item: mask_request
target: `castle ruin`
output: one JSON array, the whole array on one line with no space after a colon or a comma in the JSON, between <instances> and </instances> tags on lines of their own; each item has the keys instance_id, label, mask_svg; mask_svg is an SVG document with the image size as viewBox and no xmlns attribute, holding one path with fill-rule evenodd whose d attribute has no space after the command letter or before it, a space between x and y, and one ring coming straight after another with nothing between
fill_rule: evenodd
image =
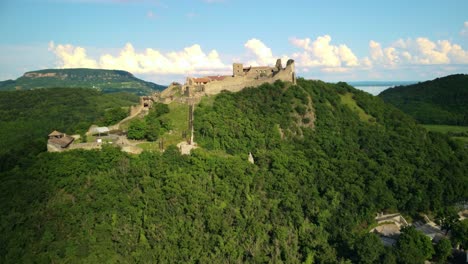
<instances>
[{"instance_id":1,"label":"castle ruin","mask_svg":"<svg viewBox=\"0 0 468 264\"><path fill-rule=\"evenodd\" d=\"M199 78L187 77L186 82L181 88L183 90L180 92L186 96L191 97L197 94L210 95L218 94L223 90L234 92L240 91L246 87L253 87L258 86L264 83L273 83L278 80L287 82L296 83L294 60L288 60L285 69L282 65L281 59L278 59L274 67L265 66L247 67L240 63L233 63L233 75L215 76L208 76Z\"/></svg>"}]
</instances>

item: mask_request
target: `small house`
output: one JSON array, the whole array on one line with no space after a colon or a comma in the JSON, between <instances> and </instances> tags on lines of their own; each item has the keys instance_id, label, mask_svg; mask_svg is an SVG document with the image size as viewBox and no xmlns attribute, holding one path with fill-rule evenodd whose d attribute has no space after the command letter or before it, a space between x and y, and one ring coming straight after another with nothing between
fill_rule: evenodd
<instances>
[{"instance_id":1,"label":"small house","mask_svg":"<svg viewBox=\"0 0 468 264\"><path fill-rule=\"evenodd\" d=\"M62 151L67 148L68 148L70 144L74 141L74 138L56 130L55 130L48 135L48 139L47 148L49 152L57 152Z\"/></svg>"}]
</instances>

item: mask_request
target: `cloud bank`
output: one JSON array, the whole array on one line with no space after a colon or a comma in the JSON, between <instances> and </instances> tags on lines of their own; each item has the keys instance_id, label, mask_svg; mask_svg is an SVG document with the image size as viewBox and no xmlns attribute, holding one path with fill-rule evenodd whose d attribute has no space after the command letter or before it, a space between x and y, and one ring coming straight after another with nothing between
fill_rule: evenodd
<instances>
[{"instance_id":1,"label":"cloud bank","mask_svg":"<svg viewBox=\"0 0 468 264\"><path fill-rule=\"evenodd\" d=\"M328 34L314 38L292 38L288 40L294 51L289 55L283 55L275 54L272 49L259 39L253 38L245 42L244 46L246 53L238 60L246 65L273 65L278 57L285 61L289 58L294 58L298 72L306 75L310 72L328 74L348 74L347 78L354 72L368 73L367 77L374 78L379 78L379 71L431 66L455 70L457 65L464 69L468 68L468 52L459 45L448 40L439 40L435 41L421 37L413 39L399 39L386 46L374 40L370 40L368 46L368 53L360 57L356 55L350 47L345 44L336 44ZM149 48L137 51L131 43L127 43L117 54L103 54L96 58L89 57L85 48L68 44L55 44L51 42L48 49L55 54L57 61L57 66L61 68L78 68L82 67L91 68L116 69L126 70L135 74L162 76L178 76L182 78L186 76L196 76L214 74L231 74L231 61L223 60L217 50L204 51L198 43L176 51L162 52L156 49ZM468 22L464 24L468 28ZM164 81L170 81L167 77Z\"/></svg>"},{"instance_id":2,"label":"cloud bank","mask_svg":"<svg viewBox=\"0 0 468 264\"><path fill-rule=\"evenodd\" d=\"M105 54L101 55L99 59L95 59L88 57L84 48L74 46L69 44L63 45L62 44L56 45L52 41L48 47L56 56L58 60L58 67L63 68L78 68L82 67L89 68L116 69L126 70L135 74L162 74L183 75L206 74L216 72L227 72L231 67L222 62L217 51L213 50L207 53L202 50L200 46L196 44L185 48L180 51L175 51L164 53L154 49L148 48L141 52L137 52L131 43L127 43L120 51L118 55Z\"/></svg>"},{"instance_id":3,"label":"cloud bank","mask_svg":"<svg viewBox=\"0 0 468 264\"><path fill-rule=\"evenodd\" d=\"M452 64L468 64L468 51L464 50L460 45L454 44L447 40L439 40L435 42L425 38L415 38L417 39L398 40L388 47L382 48L380 43L372 40L370 41L369 46L371 57L374 63L378 63L383 66L412 65L429 65Z\"/></svg>"}]
</instances>

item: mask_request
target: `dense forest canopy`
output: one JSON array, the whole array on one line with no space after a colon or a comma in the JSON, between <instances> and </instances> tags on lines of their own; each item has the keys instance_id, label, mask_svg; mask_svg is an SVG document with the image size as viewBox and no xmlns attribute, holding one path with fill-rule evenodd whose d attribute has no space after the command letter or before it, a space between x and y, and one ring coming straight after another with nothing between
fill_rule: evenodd
<instances>
[{"instance_id":1,"label":"dense forest canopy","mask_svg":"<svg viewBox=\"0 0 468 264\"><path fill-rule=\"evenodd\" d=\"M376 213L382 211L399 211L415 217L420 212L437 211L468 198L468 150L464 146L442 134L428 132L417 125L413 119L378 98L357 90L344 83L333 84L299 79L297 86L278 82L244 90L238 93L222 92L212 101L202 101L195 109L195 139L201 147L188 156L181 156L175 146L168 147L164 153L144 152L138 156L130 156L112 147L106 147L101 151L76 150L62 153L41 153L29 164L0 173L0 234L0 263L34 262L71 262L216 263L221 262L346 263L417 263L434 255L442 258L446 252L441 245L436 252L424 236L411 228L403 230L402 238L394 248L383 246L376 235L367 233ZM463 241L465 223L455 228ZM249 151L253 154L255 165L246 161Z\"/></svg>"},{"instance_id":2,"label":"dense forest canopy","mask_svg":"<svg viewBox=\"0 0 468 264\"><path fill-rule=\"evenodd\" d=\"M459 125L468 126L468 75L464 74L458 74L440 78L434 80L406 86L400 86L383 91L379 96L386 102L392 104L401 110L413 117L421 123L426 124L436 124Z\"/></svg>"},{"instance_id":3,"label":"dense forest canopy","mask_svg":"<svg viewBox=\"0 0 468 264\"><path fill-rule=\"evenodd\" d=\"M9 80L0 82L0 91L15 90L26 90L44 88L53 88L57 87L68 88L91 88L106 92L127 92L141 95L144 94L150 94L156 91L161 91L166 88L165 86L141 80L137 78L127 71L119 70L89 69L83 68L69 69L49 69L27 72L21 77L15 80Z\"/></svg>"},{"instance_id":4,"label":"dense forest canopy","mask_svg":"<svg viewBox=\"0 0 468 264\"><path fill-rule=\"evenodd\" d=\"M19 162L28 162L35 157L38 153L46 150L47 135L55 129L68 134L83 134L93 122L102 125L108 125L120 120L123 112L123 117L127 116L128 112L121 107L128 107L139 102L138 96L126 93L104 94L95 90L78 88L72 89L60 88L42 89L27 91L8 91L0 92L0 171L15 166Z\"/></svg>"}]
</instances>

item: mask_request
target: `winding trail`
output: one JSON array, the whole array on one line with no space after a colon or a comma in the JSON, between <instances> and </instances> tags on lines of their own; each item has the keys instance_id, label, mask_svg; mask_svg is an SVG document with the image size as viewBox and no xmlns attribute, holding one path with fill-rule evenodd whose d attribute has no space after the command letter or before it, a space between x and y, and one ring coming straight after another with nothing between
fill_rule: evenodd
<instances>
[{"instance_id":1,"label":"winding trail","mask_svg":"<svg viewBox=\"0 0 468 264\"><path fill-rule=\"evenodd\" d=\"M141 104L137 106L137 108L138 110L133 114L127 117L120 121L117 125L120 126L122 123L127 121L135 117L141 113L141 112L144 108Z\"/></svg>"},{"instance_id":2,"label":"winding trail","mask_svg":"<svg viewBox=\"0 0 468 264\"><path fill-rule=\"evenodd\" d=\"M111 131L114 130L119 130L122 123L127 122L127 121L132 119L137 116L143 111L144 107L141 104L136 107L137 111L134 113L128 116L120 121L116 124L111 126L109 126L109 128Z\"/></svg>"}]
</instances>

